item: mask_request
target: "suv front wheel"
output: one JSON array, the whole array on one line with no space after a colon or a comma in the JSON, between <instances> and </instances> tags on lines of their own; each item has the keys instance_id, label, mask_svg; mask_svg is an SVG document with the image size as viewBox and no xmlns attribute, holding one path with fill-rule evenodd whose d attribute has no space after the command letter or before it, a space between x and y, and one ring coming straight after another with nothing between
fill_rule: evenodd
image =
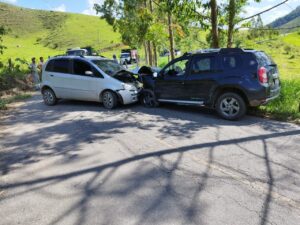
<instances>
[{"instance_id":1,"label":"suv front wheel","mask_svg":"<svg viewBox=\"0 0 300 225\"><path fill-rule=\"evenodd\" d=\"M227 120L237 120L244 116L246 113L246 106L245 102L241 96L235 93L228 92L223 94L217 99L216 108L217 111L219 115L223 118Z\"/></svg>"},{"instance_id":2,"label":"suv front wheel","mask_svg":"<svg viewBox=\"0 0 300 225\"><path fill-rule=\"evenodd\" d=\"M145 107L152 108L157 107L159 105L156 99L156 97L153 91L151 90L144 90L142 96L142 102Z\"/></svg>"}]
</instances>

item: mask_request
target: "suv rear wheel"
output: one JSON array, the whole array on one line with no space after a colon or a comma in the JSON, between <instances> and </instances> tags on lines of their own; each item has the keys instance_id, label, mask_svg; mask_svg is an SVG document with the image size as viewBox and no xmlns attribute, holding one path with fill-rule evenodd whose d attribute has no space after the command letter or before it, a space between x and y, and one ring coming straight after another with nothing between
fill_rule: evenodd
<instances>
[{"instance_id":1,"label":"suv rear wheel","mask_svg":"<svg viewBox=\"0 0 300 225\"><path fill-rule=\"evenodd\" d=\"M218 99L217 98L216 109L219 115L223 118L227 120L237 120L244 116L246 112L246 106L245 102L241 96L235 93L230 92L222 94Z\"/></svg>"},{"instance_id":2,"label":"suv rear wheel","mask_svg":"<svg viewBox=\"0 0 300 225\"><path fill-rule=\"evenodd\" d=\"M111 91L105 91L102 96L103 106L107 109L112 109L116 107L118 102L118 101L117 97L115 93Z\"/></svg>"},{"instance_id":3,"label":"suv rear wheel","mask_svg":"<svg viewBox=\"0 0 300 225\"><path fill-rule=\"evenodd\" d=\"M46 88L46 89L42 91L44 103L49 106L52 106L56 104L57 103L57 99L55 94L50 88Z\"/></svg>"}]
</instances>

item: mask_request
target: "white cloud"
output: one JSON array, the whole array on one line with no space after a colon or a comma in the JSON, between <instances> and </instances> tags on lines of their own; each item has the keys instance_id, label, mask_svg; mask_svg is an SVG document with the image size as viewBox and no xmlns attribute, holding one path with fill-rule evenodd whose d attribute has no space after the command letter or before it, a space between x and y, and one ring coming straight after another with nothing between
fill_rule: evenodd
<instances>
[{"instance_id":1,"label":"white cloud","mask_svg":"<svg viewBox=\"0 0 300 225\"><path fill-rule=\"evenodd\" d=\"M17 3L17 0L2 0L2 1L13 4Z\"/></svg>"},{"instance_id":2,"label":"white cloud","mask_svg":"<svg viewBox=\"0 0 300 225\"><path fill-rule=\"evenodd\" d=\"M66 12L66 8L65 4L63 4L59 6L54 8L53 10L55 11L62 12Z\"/></svg>"},{"instance_id":3,"label":"white cloud","mask_svg":"<svg viewBox=\"0 0 300 225\"><path fill-rule=\"evenodd\" d=\"M88 15L97 15L95 10L94 9L94 4L97 4L102 5L104 2L104 0L87 0L88 8L83 11L82 13Z\"/></svg>"}]
</instances>

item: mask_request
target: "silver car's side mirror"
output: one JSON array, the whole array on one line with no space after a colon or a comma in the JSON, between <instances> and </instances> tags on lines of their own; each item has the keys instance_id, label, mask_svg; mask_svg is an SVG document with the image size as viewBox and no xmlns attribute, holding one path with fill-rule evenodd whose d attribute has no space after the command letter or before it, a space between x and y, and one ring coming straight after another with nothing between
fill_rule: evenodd
<instances>
[{"instance_id":1,"label":"silver car's side mirror","mask_svg":"<svg viewBox=\"0 0 300 225\"><path fill-rule=\"evenodd\" d=\"M154 72L153 75L154 78L157 78L158 77L158 73L156 72Z\"/></svg>"},{"instance_id":2,"label":"silver car's side mirror","mask_svg":"<svg viewBox=\"0 0 300 225\"><path fill-rule=\"evenodd\" d=\"M93 76L94 75L92 71L85 71L85 75L89 76Z\"/></svg>"}]
</instances>

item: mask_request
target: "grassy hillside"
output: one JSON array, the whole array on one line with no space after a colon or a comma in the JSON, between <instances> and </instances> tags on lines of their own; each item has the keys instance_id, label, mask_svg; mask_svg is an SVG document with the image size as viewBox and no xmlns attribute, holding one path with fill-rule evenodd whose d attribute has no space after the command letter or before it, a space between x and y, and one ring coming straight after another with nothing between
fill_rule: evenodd
<instances>
[{"instance_id":1,"label":"grassy hillside","mask_svg":"<svg viewBox=\"0 0 300 225\"><path fill-rule=\"evenodd\" d=\"M270 25L272 27L277 28L275 27L280 27L300 17L300 6L298 6L298 7L288 14L282 17L277 19L268 25ZM299 23L298 25L300 25Z\"/></svg>"},{"instance_id":2,"label":"grassy hillside","mask_svg":"<svg viewBox=\"0 0 300 225\"><path fill-rule=\"evenodd\" d=\"M282 28L288 28L300 26L300 16L296 18L281 26L279 27ZM299 28L295 28L293 29L283 30L289 32L295 31L300 29Z\"/></svg>"},{"instance_id":3,"label":"grassy hillside","mask_svg":"<svg viewBox=\"0 0 300 225\"><path fill-rule=\"evenodd\" d=\"M0 60L5 61L9 58L22 58L29 59L34 56L38 57L41 55L46 57L63 53L67 48L83 46L91 46L97 50L113 46L121 45L120 35L114 32L111 26L110 26L103 20L99 19L99 17L68 13L54 12L50 11L34 10L17 7L4 3L0 3L0 25L4 25L9 30L8 35L4 35L4 44L7 48L2 56L0 56Z\"/></svg>"}]
</instances>

